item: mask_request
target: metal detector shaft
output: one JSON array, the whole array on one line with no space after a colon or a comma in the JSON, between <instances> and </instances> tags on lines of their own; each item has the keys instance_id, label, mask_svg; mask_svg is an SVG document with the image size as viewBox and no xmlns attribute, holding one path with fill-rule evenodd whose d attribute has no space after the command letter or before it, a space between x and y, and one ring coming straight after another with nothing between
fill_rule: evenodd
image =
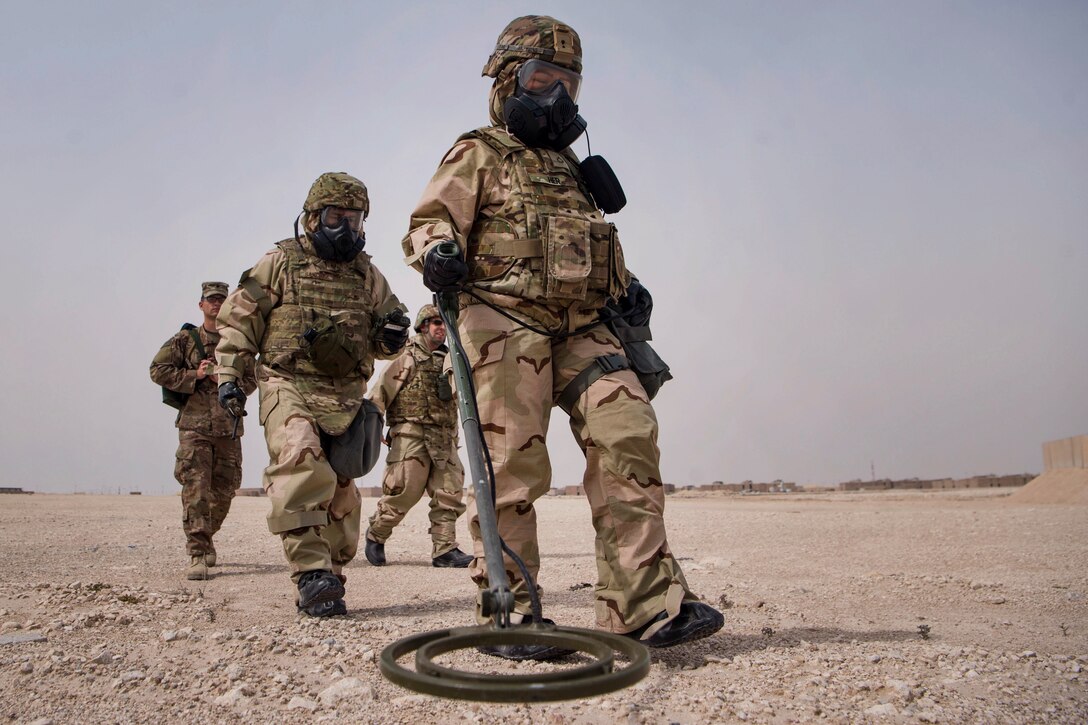
<instances>
[{"instance_id":1,"label":"metal detector shaft","mask_svg":"<svg viewBox=\"0 0 1088 725\"><path fill-rule=\"evenodd\" d=\"M458 407L464 435L486 563L489 588L484 594L483 613L492 617L500 627L508 626L514 600L504 566L502 548L493 501L490 476L485 458L477 405L471 370L457 328L458 307L455 292L435 294L436 303L446 329L456 386ZM438 245L437 254L444 257L456 257L459 251L456 243L446 242Z\"/></svg>"}]
</instances>

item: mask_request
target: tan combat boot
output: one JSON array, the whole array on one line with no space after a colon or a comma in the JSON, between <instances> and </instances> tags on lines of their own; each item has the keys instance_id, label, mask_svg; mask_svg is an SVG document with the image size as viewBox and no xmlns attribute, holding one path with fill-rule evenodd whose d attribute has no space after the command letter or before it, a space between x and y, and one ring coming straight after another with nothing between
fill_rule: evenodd
<instances>
[{"instance_id":1,"label":"tan combat boot","mask_svg":"<svg viewBox=\"0 0 1088 725\"><path fill-rule=\"evenodd\" d=\"M216 551L212 551L204 554L204 559L206 566L210 568L216 566Z\"/></svg>"},{"instance_id":2,"label":"tan combat boot","mask_svg":"<svg viewBox=\"0 0 1088 725\"><path fill-rule=\"evenodd\" d=\"M190 563L186 570L186 579L191 580L206 580L210 578L210 574L205 559L205 555L193 555L190 559Z\"/></svg>"}]
</instances>

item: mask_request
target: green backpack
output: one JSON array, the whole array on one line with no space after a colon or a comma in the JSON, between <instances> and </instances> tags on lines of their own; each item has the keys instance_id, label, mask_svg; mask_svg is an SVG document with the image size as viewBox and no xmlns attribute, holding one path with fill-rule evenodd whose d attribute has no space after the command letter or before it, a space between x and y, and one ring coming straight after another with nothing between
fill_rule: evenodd
<instances>
[{"instance_id":1,"label":"green backpack","mask_svg":"<svg viewBox=\"0 0 1088 725\"><path fill-rule=\"evenodd\" d=\"M162 386L162 400L164 404L176 409L181 410L186 404L190 394L177 392ZM206 351L198 333L196 330L196 326L190 323L183 323L180 329L188 331L196 346L202 360L207 357Z\"/></svg>"}]
</instances>

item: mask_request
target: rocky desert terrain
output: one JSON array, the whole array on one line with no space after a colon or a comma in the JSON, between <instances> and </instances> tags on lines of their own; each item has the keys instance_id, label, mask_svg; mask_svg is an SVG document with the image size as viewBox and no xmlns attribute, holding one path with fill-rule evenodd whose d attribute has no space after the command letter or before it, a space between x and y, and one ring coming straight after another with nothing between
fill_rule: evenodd
<instances>
[{"instance_id":1,"label":"rocky desert terrain","mask_svg":"<svg viewBox=\"0 0 1088 725\"><path fill-rule=\"evenodd\" d=\"M417 632L471 624L473 589L464 571L431 568L425 504L417 505L387 545L388 567L372 568L361 555L348 572L348 616L326 620L299 618L278 541L265 529L266 500L238 497L217 542L220 564L208 582L186 582L178 496L4 495L0 503L0 717L11 723L449 723L965 722L1084 723L1088 716L1088 506L1016 501L1007 488L974 491L804 494L774 496L670 495L666 513L670 542L696 592L725 612L726 628L712 638L653 654L649 676L628 689L589 699L525 705L441 699L404 690L381 676L377 656L390 642ZM565 625L592 627L593 534L585 499L558 496L540 502L544 614ZM473 653L459 656L458 666L522 672L557 664L506 665ZM471 548L463 521L458 524L463 548ZM364 517L372 512L375 499L364 499Z\"/></svg>"}]
</instances>

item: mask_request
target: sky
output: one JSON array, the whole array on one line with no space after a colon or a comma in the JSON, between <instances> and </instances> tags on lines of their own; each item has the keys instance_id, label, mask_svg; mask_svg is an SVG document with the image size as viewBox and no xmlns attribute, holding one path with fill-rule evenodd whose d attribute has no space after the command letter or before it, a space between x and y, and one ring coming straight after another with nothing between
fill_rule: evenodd
<instances>
[{"instance_id":1,"label":"sky","mask_svg":"<svg viewBox=\"0 0 1088 725\"><path fill-rule=\"evenodd\" d=\"M548 13L575 27L582 39L585 65L580 105L594 153L607 157L624 186L629 205L615 216L628 264L654 296L653 343L676 377L655 398L664 480L679 484L776 480L825 485L853 479L963 476L1041 471L1043 441L1088 433L1088 9L1084 2L509 2L44 2L0 6L0 193L7 221L0 374L6 385L0 422L0 484L47 492L175 493L173 415L148 377L149 360L184 321L198 322L201 281L231 282L290 231L312 181L323 171L346 171L366 181L372 201L366 248L412 314L430 298L417 273L404 265L399 243L425 184L458 134L488 123L485 62L501 29L517 14ZM585 466L559 410L548 438L557 486L579 483ZM244 445L244 486L259 486L267 455L254 415ZM381 485L379 465L361 485Z\"/></svg>"}]
</instances>

